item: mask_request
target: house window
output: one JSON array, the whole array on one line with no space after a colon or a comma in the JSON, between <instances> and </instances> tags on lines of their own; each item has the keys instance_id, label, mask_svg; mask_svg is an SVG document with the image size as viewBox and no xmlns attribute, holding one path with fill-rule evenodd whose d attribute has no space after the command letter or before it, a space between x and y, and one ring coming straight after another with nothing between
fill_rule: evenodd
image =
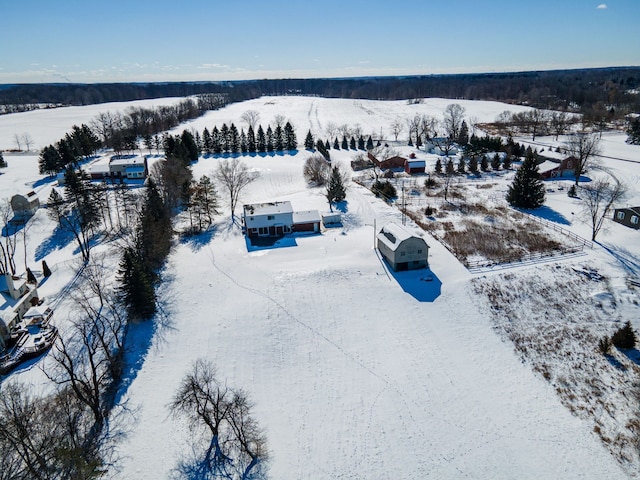
<instances>
[{"instance_id":1,"label":"house window","mask_svg":"<svg viewBox=\"0 0 640 480\"><path fill-rule=\"evenodd\" d=\"M274 220L275 216L274 218L274 215L268 215L267 219L270 220Z\"/></svg>"},{"instance_id":2,"label":"house window","mask_svg":"<svg viewBox=\"0 0 640 480\"><path fill-rule=\"evenodd\" d=\"M401 252L401 256L405 256L405 252Z\"/></svg>"},{"instance_id":3,"label":"house window","mask_svg":"<svg viewBox=\"0 0 640 480\"><path fill-rule=\"evenodd\" d=\"M635 215L631 217L631 222L632 224L637 225L638 223L638 216Z\"/></svg>"},{"instance_id":4,"label":"house window","mask_svg":"<svg viewBox=\"0 0 640 480\"><path fill-rule=\"evenodd\" d=\"M268 228L266 227L260 227L258 230L259 235L267 235L268 233Z\"/></svg>"},{"instance_id":5,"label":"house window","mask_svg":"<svg viewBox=\"0 0 640 480\"><path fill-rule=\"evenodd\" d=\"M422 253L422 249L418 249L417 253L420 254Z\"/></svg>"},{"instance_id":6,"label":"house window","mask_svg":"<svg viewBox=\"0 0 640 480\"><path fill-rule=\"evenodd\" d=\"M617 219L619 220L623 220L625 216L625 213L623 212L618 212L617 215Z\"/></svg>"}]
</instances>

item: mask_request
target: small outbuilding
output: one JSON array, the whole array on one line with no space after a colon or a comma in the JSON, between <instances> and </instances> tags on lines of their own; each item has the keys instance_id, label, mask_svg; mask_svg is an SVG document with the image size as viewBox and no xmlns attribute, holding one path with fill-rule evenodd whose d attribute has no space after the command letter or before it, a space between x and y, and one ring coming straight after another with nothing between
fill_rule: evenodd
<instances>
[{"instance_id":1,"label":"small outbuilding","mask_svg":"<svg viewBox=\"0 0 640 480\"><path fill-rule=\"evenodd\" d=\"M619 208L614 210L613 220L618 223L634 229L640 229L640 206L635 207L631 207Z\"/></svg>"},{"instance_id":2,"label":"small outbuilding","mask_svg":"<svg viewBox=\"0 0 640 480\"><path fill-rule=\"evenodd\" d=\"M387 261L394 271L400 271L424 268L428 268L428 253L429 247L423 237L418 235L411 230L401 225L393 223L389 223L382 228L376 237L376 245L381 254Z\"/></svg>"},{"instance_id":3,"label":"small outbuilding","mask_svg":"<svg viewBox=\"0 0 640 480\"><path fill-rule=\"evenodd\" d=\"M19 219L26 219L34 215L40 205L39 199L37 195L33 190L24 195L20 194L15 194L10 201L14 216Z\"/></svg>"}]
</instances>

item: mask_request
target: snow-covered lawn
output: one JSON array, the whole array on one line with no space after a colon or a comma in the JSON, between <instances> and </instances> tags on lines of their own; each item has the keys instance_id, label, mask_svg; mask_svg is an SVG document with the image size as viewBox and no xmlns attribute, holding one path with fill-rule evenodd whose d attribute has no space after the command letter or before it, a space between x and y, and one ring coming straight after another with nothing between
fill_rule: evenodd
<instances>
[{"instance_id":1,"label":"snow-covered lawn","mask_svg":"<svg viewBox=\"0 0 640 480\"><path fill-rule=\"evenodd\" d=\"M391 221L401 222L400 212L355 184L350 185L342 227L327 229L320 235L290 237L273 248L250 249L225 208L212 233L176 245L169 259L160 291L166 320L152 333L146 324L138 327L139 348L131 353L132 370L121 403L133 414L128 436L118 446L122 459L117 478L167 479L188 447L190 431L170 415L167 405L194 359L210 358L230 385L245 389L253 401L255 417L266 430L271 456L272 479L405 478L627 478L637 473L637 462L624 471L595 433L592 417L572 414L537 367L539 358L523 357L497 326L501 320L491 313L476 284L486 281L517 293L522 286L520 279L537 278L552 286L558 272L588 263L609 277L610 294L624 301L614 315L638 325L637 293L626 289L628 271L640 272L638 232L609 222L610 231L601 233L602 244L583 257L556 262L562 267L536 265L510 269L511 278L497 273L482 279L469 273L442 245L428 237L431 271L391 273L373 248L374 228ZM222 122L241 124L240 115L248 109L259 110L264 128L279 113L292 121L300 142L308 129L324 138L327 123L359 125L364 133L387 132L392 120L424 113L439 116L448 103L463 103L469 116L492 122L501 111L524 109L497 103L427 99L421 104L294 97L265 97L214 111L177 129L221 126ZM294 155L243 156L242 160L261 175L242 195L243 203L290 199L295 210L328 209L321 189L307 187L301 173L307 152ZM30 231L27 256L30 263L46 258L55 275L42 285L43 295L56 298L71 278L75 245L52 240L53 225L41 209ZM37 174L37 156L5 156L10 166L0 178L2 198L35 185L44 200L52 184ZM578 204L561 190L548 195L547 208L540 214L587 238L590 228L579 220ZM102 110L94 105L90 114L60 126L61 134L52 128L54 110L30 112L29 129L42 145L56 141L75 123L81 123ZM621 173L629 182L635 203L640 199L638 165L611 159L607 166ZM510 305L527 333L539 322L527 313L538 304L526 300L519 306L515 297ZM620 135L607 137L618 158L640 159L639 149L617 141ZM0 145L12 144L10 123L19 124L24 113L0 117ZM14 380L44 383L40 370L30 367L13 376ZM194 166L195 177L215 170L217 158L201 158ZM336 162L348 163L354 152L331 151ZM490 180L501 192L511 180L508 174ZM561 375L575 382L556 360L551 378ZM61 303L54 320L64 324L67 313ZM435 159L416 151L431 171ZM613 373L604 380L615 385L618 380ZM98 246L95 253L105 253L109 246Z\"/></svg>"}]
</instances>

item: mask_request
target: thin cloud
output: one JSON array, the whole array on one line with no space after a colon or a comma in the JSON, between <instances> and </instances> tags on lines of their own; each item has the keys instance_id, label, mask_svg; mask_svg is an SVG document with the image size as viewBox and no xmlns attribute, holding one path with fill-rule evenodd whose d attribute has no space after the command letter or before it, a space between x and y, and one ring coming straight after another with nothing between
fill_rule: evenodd
<instances>
[{"instance_id":1,"label":"thin cloud","mask_svg":"<svg viewBox=\"0 0 640 480\"><path fill-rule=\"evenodd\" d=\"M597 9L608 9L607 4L599 4L597 7Z\"/></svg>"}]
</instances>

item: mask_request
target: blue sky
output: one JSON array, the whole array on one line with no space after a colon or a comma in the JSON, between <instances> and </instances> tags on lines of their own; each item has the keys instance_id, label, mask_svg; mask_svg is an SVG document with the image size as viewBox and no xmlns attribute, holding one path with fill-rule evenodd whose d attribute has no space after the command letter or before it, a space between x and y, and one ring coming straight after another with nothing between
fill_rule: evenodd
<instances>
[{"instance_id":1,"label":"blue sky","mask_svg":"<svg viewBox=\"0 0 640 480\"><path fill-rule=\"evenodd\" d=\"M320 2L273 0L107 0L0 0L0 83L37 82L91 82L230 80L240 79L489 72L640 65L640 0L612 0L605 2L585 0L439 0L324 0Z\"/></svg>"}]
</instances>

